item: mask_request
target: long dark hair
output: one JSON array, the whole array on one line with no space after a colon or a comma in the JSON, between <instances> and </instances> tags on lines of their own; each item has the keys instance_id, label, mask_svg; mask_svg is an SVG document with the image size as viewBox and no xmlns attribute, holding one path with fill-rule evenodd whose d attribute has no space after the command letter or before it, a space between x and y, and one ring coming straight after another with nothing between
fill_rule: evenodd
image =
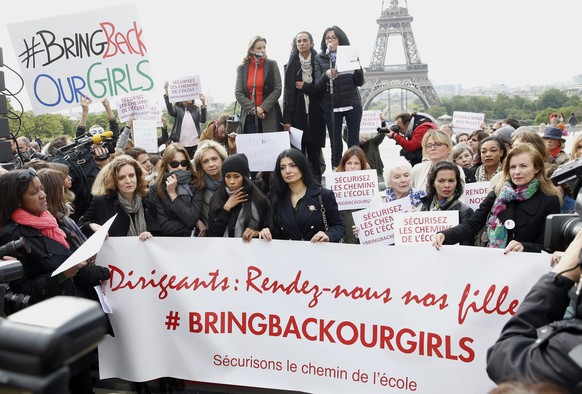
<instances>
[{"instance_id":1,"label":"long dark hair","mask_svg":"<svg viewBox=\"0 0 582 394\"><path fill-rule=\"evenodd\" d=\"M323 34L320 47L322 53L326 53L327 47L326 36L329 31L334 31L335 34L338 39L338 45L350 45L350 42L346 34L342 29L335 25L330 27L326 28Z\"/></svg>"},{"instance_id":2,"label":"long dark hair","mask_svg":"<svg viewBox=\"0 0 582 394\"><path fill-rule=\"evenodd\" d=\"M242 188L248 195L247 201L242 202L232 209L228 225L229 229L234 228L241 212L244 206L242 221L244 229L248 227L252 218L252 206L255 205L260 217L259 227L253 230L260 230L267 225L269 205L269 201L257 186L245 175L241 174L243 177L243 184ZM209 208L209 223L213 223L213 219L219 215L229 197L227 192L223 174L219 188L213 195L210 201Z\"/></svg>"},{"instance_id":3,"label":"long dark hair","mask_svg":"<svg viewBox=\"0 0 582 394\"><path fill-rule=\"evenodd\" d=\"M422 200L431 202L437 192L434 184L437 177L439 171L444 170L450 170L454 171L456 180L456 185L454 193L454 197L451 202L457 200L461 195L463 191L463 182L461 178L460 173L459 166L453 162L447 161L439 161L434 165L429 173L426 186L427 196Z\"/></svg>"},{"instance_id":4,"label":"long dark hair","mask_svg":"<svg viewBox=\"0 0 582 394\"><path fill-rule=\"evenodd\" d=\"M277 158L275 168L273 174L273 185L271 191L271 195L273 210L273 212L280 212L279 208L280 202L284 200L286 196L290 191L288 184L284 180L281 174L280 167L281 160L284 158L290 158L295 164L301 173L303 178L302 180L306 187L317 186L321 186L315 178L312 172L310 164L304 154L300 151L294 148L290 148L281 152Z\"/></svg>"}]
</instances>

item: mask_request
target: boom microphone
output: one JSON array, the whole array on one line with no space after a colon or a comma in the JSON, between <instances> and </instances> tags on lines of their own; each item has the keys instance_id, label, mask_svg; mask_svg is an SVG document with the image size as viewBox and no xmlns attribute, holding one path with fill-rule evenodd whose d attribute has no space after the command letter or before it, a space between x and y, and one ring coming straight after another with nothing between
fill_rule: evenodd
<instances>
[{"instance_id":1,"label":"boom microphone","mask_svg":"<svg viewBox=\"0 0 582 394\"><path fill-rule=\"evenodd\" d=\"M105 131L105 132L92 136L91 139L94 144L98 144L107 139L113 137L113 132L111 131Z\"/></svg>"},{"instance_id":2,"label":"boom microphone","mask_svg":"<svg viewBox=\"0 0 582 394\"><path fill-rule=\"evenodd\" d=\"M330 54L333 48L333 45L332 44L328 44L327 46L326 53L324 54L328 55Z\"/></svg>"}]
</instances>

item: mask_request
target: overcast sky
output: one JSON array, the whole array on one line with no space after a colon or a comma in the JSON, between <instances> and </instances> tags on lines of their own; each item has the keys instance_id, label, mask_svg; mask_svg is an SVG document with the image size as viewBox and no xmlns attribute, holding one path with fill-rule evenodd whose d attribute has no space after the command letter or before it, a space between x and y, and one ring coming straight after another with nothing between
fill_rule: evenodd
<instances>
[{"instance_id":1,"label":"overcast sky","mask_svg":"<svg viewBox=\"0 0 582 394\"><path fill-rule=\"evenodd\" d=\"M318 48L324 29L330 25L338 25L346 32L353 46L358 47L363 67L369 65L378 31L377 19L382 9L382 0L327 2L312 0L279 1L237 0L221 0L178 2L149 0L137 3L156 87L153 94L163 95L163 81L188 75L200 75L203 92L218 102L233 102L236 70L246 52L247 43L255 34L267 37L267 56L277 61L281 69L288 59L291 41L297 32L304 30L311 32ZM408 0L408 10L413 17L412 28L421 60L429 66L429 78L434 85L459 84L466 88L502 83L511 86L546 84L571 81L574 76L582 73L582 56L580 52L580 33L582 29L582 2L575 0L555 0L549 3L529 0L490 0L486 1L448 0ZM8 24L132 3L118 0L85 1L55 0L30 0L3 10L0 28L0 45L3 49L5 64L21 72L8 33ZM390 43L387 63L403 63L402 41L399 37ZM7 88L14 91L20 86L17 77L4 67ZM31 109L24 89L18 96L27 109Z\"/></svg>"}]
</instances>

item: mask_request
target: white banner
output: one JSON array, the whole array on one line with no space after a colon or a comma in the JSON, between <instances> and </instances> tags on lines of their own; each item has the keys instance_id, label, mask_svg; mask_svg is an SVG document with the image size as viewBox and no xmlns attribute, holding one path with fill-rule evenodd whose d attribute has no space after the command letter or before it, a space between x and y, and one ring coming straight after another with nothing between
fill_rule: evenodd
<instances>
[{"instance_id":1,"label":"white banner","mask_svg":"<svg viewBox=\"0 0 582 394\"><path fill-rule=\"evenodd\" d=\"M338 210L349 210L367 208L371 200L379 189L377 171L372 169L370 170L331 172L326 178L327 188L333 191L338 205Z\"/></svg>"},{"instance_id":2,"label":"white banner","mask_svg":"<svg viewBox=\"0 0 582 394\"><path fill-rule=\"evenodd\" d=\"M247 134L238 134L236 137L237 152L245 154L248 158L250 171L274 171L277 157L283 151L290 148L290 139L288 131L280 132L257 133Z\"/></svg>"},{"instance_id":3,"label":"white banner","mask_svg":"<svg viewBox=\"0 0 582 394\"><path fill-rule=\"evenodd\" d=\"M486 351L495 341L501 329L531 286L549 268L547 255L531 253L511 253L504 255L502 250L459 246L445 246L439 251L425 244L414 248L377 245L362 245L254 240L247 245L234 238L155 238L142 243L135 237L109 237L98 256L97 263L111 268L111 279L106 290L113 312L110 317L116 337L106 336L98 348L101 379L117 377L132 381L143 381L165 376L199 381L320 393L356 392L383 393L397 390L424 393L445 393L458 392L482 394L496 386L485 375Z\"/></svg>"},{"instance_id":4,"label":"white banner","mask_svg":"<svg viewBox=\"0 0 582 394\"><path fill-rule=\"evenodd\" d=\"M8 28L15 53L19 56L20 66L34 114L38 115L68 108L80 107L79 98L83 95L90 97L95 102L104 98L125 95L129 92L150 92L154 86L154 79L151 74L143 30L139 22L136 3L116 7L92 10L88 12L60 16L12 24Z\"/></svg>"}]
</instances>

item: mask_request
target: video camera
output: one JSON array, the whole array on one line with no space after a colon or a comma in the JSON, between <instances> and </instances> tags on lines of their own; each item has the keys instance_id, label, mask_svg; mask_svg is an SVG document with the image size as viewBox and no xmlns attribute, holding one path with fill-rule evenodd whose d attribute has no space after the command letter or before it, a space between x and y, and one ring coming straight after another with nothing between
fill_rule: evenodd
<instances>
[{"instance_id":1,"label":"video camera","mask_svg":"<svg viewBox=\"0 0 582 394\"><path fill-rule=\"evenodd\" d=\"M106 148L110 154L115 152L115 144L112 138L114 133L111 131L106 131L99 134L94 135L87 133L76 138L73 143L48 153L60 156L73 154L86 148L89 148L93 145L101 145Z\"/></svg>"},{"instance_id":2,"label":"video camera","mask_svg":"<svg viewBox=\"0 0 582 394\"><path fill-rule=\"evenodd\" d=\"M69 393L69 381L71 373L68 365L93 350L107 332L107 319L98 302L77 297L63 296L56 296L31 306L4 319L0 319L0 392L41 394L42 393ZM0 262L0 282L7 282L21 278L23 271L21 263L15 260Z\"/></svg>"},{"instance_id":3,"label":"video camera","mask_svg":"<svg viewBox=\"0 0 582 394\"><path fill-rule=\"evenodd\" d=\"M10 281L18 279L22 277L22 267L19 261L13 260L0 262L0 317L4 317L27 307L30 300L30 295L11 292L8 284ZM20 239L11 241L1 246L0 247L0 260L7 256L15 257L20 256L23 252L30 253L30 246L25 238L21 237Z\"/></svg>"},{"instance_id":4,"label":"video camera","mask_svg":"<svg viewBox=\"0 0 582 394\"><path fill-rule=\"evenodd\" d=\"M556 186L569 182L571 186L573 194L576 198L575 207L575 213L559 214L549 215L546 220L544 242L544 248L549 251L564 251L575 237L578 232L582 230L582 195L581 191L582 181L582 159L578 159L564 164L557 168L550 178Z\"/></svg>"}]
</instances>

